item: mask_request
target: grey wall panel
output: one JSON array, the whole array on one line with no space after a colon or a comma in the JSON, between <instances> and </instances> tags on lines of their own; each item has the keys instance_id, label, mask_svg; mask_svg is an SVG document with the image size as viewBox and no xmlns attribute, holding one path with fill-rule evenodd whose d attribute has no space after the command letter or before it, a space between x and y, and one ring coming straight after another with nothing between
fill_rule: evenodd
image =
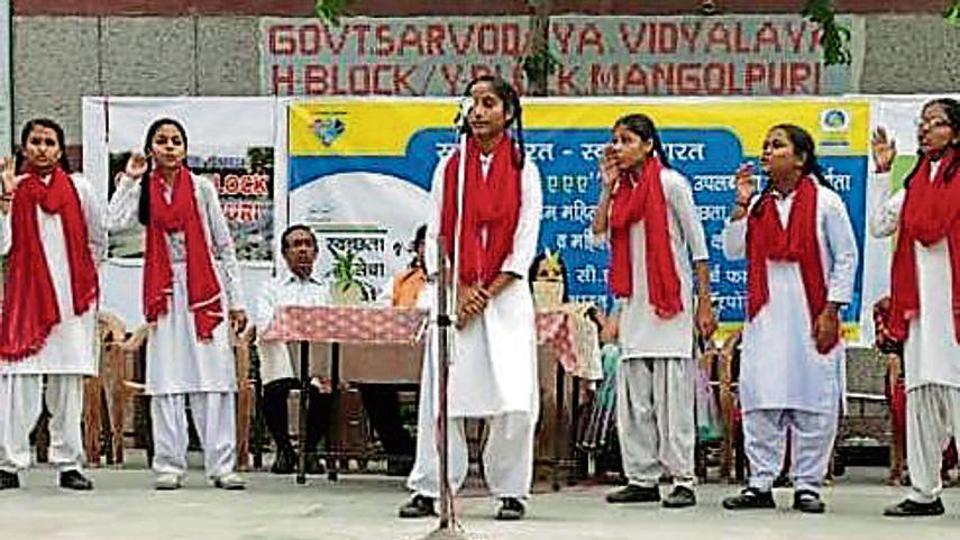
<instances>
[{"instance_id":1,"label":"grey wall panel","mask_svg":"<svg viewBox=\"0 0 960 540\"><path fill-rule=\"evenodd\" d=\"M862 93L924 93L953 92L960 90L960 28L949 25L938 15L907 15L901 16L878 15L865 17L867 38L861 86Z\"/></svg>"},{"instance_id":2,"label":"grey wall panel","mask_svg":"<svg viewBox=\"0 0 960 540\"><path fill-rule=\"evenodd\" d=\"M40 116L53 118L64 126L68 140L78 142L81 137L80 116L82 95L100 94L98 79L98 34L97 19L69 17L18 17L13 20L14 87L13 91L15 132L13 137L18 139L20 126L31 118Z\"/></svg>"},{"instance_id":3,"label":"grey wall panel","mask_svg":"<svg viewBox=\"0 0 960 540\"><path fill-rule=\"evenodd\" d=\"M199 95L255 95L259 94L258 69L258 48L259 19L255 17L201 17L198 22L198 63Z\"/></svg>"},{"instance_id":4,"label":"grey wall panel","mask_svg":"<svg viewBox=\"0 0 960 540\"><path fill-rule=\"evenodd\" d=\"M194 19L189 17L173 18L147 17L112 17L103 19L103 63L104 93L110 95L192 95L196 87L196 47Z\"/></svg>"}]
</instances>

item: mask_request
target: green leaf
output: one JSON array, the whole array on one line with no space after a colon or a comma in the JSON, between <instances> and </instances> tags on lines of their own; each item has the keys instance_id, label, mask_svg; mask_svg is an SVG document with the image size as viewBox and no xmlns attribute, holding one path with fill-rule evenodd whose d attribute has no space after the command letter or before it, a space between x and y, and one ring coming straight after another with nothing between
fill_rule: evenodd
<instances>
[{"instance_id":1,"label":"green leaf","mask_svg":"<svg viewBox=\"0 0 960 540\"><path fill-rule=\"evenodd\" d=\"M944 17L947 23L956 26L960 27L960 0L954 0L952 6L945 12Z\"/></svg>"},{"instance_id":2,"label":"green leaf","mask_svg":"<svg viewBox=\"0 0 960 540\"><path fill-rule=\"evenodd\" d=\"M344 13L345 7L353 0L315 0L315 13L317 17L323 19L325 22L334 26L339 26L340 22L339 19Z\"/></svg>"},{"instance_id":3,"label":"green leaf","mask_svg":"<svg viewBox=\"0 0 960 540\"><path fill-rule=\"evenodd\" d=\"M849 48L849 44L852 34L849 28L836 22L835 9L831 0L808 0L801 14L812 22L819 24L821 30L820 43L823 49L824 64L828 66L848 64L852 62L852 54Z\"/></svg>"},{"instance_id":4,"label":"green leaf","mask_svg":"<svg viewBox=\"0 0 960 540\"><path fill-rule=\"evenodd\" d=\"M560 61L549 45L540 50L532 52L521 59L523 69L529 81L538 80L554 74L560 66Z\"/></svg>"}]
</instances>

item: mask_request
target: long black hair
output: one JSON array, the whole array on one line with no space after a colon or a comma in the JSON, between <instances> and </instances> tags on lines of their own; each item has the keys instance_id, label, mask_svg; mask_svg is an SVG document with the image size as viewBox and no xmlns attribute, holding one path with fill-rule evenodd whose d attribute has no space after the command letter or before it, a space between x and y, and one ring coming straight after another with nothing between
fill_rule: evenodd
<instances>
[{"instance_id":1,"label":"long black hair","mask_svg":"<svg viewBox=\"0 0 960 540\"><path fill-rule=\"evenodd\" d=\"M952 98L937 98L925 103L920 111L925 111L930 107L938 105L944 109L951 128L955 134L960 135L960 102ZM924 155L919 146L917 152L918 158L913 168L904 179L904 186L909 187L910 183L922 164ZM960 159L953 159L944 171L943 180L947 183L955 175L960 167ZM954 149L955 151L960 150L960 141L954 140L949 143L948 148Z\"/></svg>"},{"instance_id":2,"label":"long black hair","mask_svg":"<svg viewBox=\"0 0 960 540\"><path fill-rule=\"evenodd\" d=\"M15 169L18 174L21 170L26 160L24 153L30 134L35 128L40 127L50 129L55 132L56 137L61 153L58 163L64 172L68 174L72 172L66 153L65 135L62 127L56 122L48 118L35 118L26 122L21 131L20 140L20 145L15 154Z\"/></svg>"},{"instance_id":3,"label":"long black hair","mask_svg":"<svg viewBox=\"0 0 960 540\"><path fill-rule=\"evenodd\" d=\"M503 102L504 112L511 119L504 127L508 128L515 124L516 138L518 148L514 155L515 164L519 169L523 168L525 161L525 148L522 115L522 107L519 95L515 88L502 77L494 75L482 75L472 80L465 89L464 95L470 97L474 86L480 83L489 83L495 95ZM468 123L464 129L468 135L472 135L472 131Z\"/></svg>"},{"instance_id":4,"label":"long black hair","mask_svg":"<svg viewBox=\"0 0 960 540\"><path fill-rule=\"evenodd\" d=\"M153 165L153 160L151 156L152 142L157 132L161 127L170 125L175 127L180 133L186 152L188 141L187 134L181 123L174 119L165 117L155 120L149 127L147 131L143 148L143 153L147 160L147 168L143 176L140 181L140 187L138 207L138 219L141 224L145 226L149 224L150 218L150 208L149 181L152 173Z\"/></svg>"},{"instance_id":5,"label":"long black hair","mask_svg":"<svg viewBox=\"0 0 960 540\"><path fill-rule=\"evenodd\" d=\"M784 123L775 125L769 129L768 133L778 129L784 131L794 150L794 154L804 156L800 177L813 176L821 186L832 190L833 186L826 180L825 175L816 155L816 143L808 131L794 124ZM768 182L761 195L767 195L773 188L772 183ZM761 206L757 203L753 208L753 213L758 214Z\"/></svg>"},{"instance_id":6,"label":"long black hair","mask_svg":"<svg viewBox=\"0 0 960 540\"><path fill-rule=\"evenodd\" d=\"M647 142L653 141L653 150L663 166L667 168L671 168L668 157L664 149L660 136L652 119L647 115L640 113L633 113L620 118L615 122L614 127L621 126L639 137L642 141Z\"/></svg>"}]
</instances>

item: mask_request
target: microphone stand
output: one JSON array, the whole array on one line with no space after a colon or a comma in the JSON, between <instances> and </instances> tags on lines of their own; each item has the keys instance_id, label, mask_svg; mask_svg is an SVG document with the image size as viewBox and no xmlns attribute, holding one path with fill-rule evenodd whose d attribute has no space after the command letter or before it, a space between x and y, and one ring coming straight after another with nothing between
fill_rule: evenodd
<instances>
[{"instance_id":1,"label":"microphone stand","mask_svg":"<svg viewBox=\"0 0 960 540\"><path fill-rule=\"evenodd\" d=\"M448 479L449 463L448 403L449 383L449 370L456 344L456 334L452 327L456 324L456 313L451 314L451 301L457 306L460 239L464 190L467 137L466 125L470 102L463 102L455 121L459 138L459 149L455 229L454 233L452 265L448 265L445 249L445 237L438 238L436 267L438 274L436 285L436 294L438 309L436 325L438 334L438 392L437 439L439 491L439 527L426 538L434 540L467 538L466 534L456 519L453 492Z\"/></svg>"}]
</instances>

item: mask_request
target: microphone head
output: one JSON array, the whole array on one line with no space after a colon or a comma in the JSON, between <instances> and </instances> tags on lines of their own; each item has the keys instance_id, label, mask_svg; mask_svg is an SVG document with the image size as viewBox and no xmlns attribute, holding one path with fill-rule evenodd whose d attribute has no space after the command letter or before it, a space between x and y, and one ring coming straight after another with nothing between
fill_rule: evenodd
<instances>
[{"instance_id":1,"label":"microphone head","mask_svg":"<svg viewBox=\"0 0 960 540\"><path fill-rule=\"evenodd\" d=\"M455 124L459 129L464 130L467 128L470 112L475 104L474 99L470 96L463 96L458 103L458 111L455 120Z\"/></svg>"}]
</instances>

